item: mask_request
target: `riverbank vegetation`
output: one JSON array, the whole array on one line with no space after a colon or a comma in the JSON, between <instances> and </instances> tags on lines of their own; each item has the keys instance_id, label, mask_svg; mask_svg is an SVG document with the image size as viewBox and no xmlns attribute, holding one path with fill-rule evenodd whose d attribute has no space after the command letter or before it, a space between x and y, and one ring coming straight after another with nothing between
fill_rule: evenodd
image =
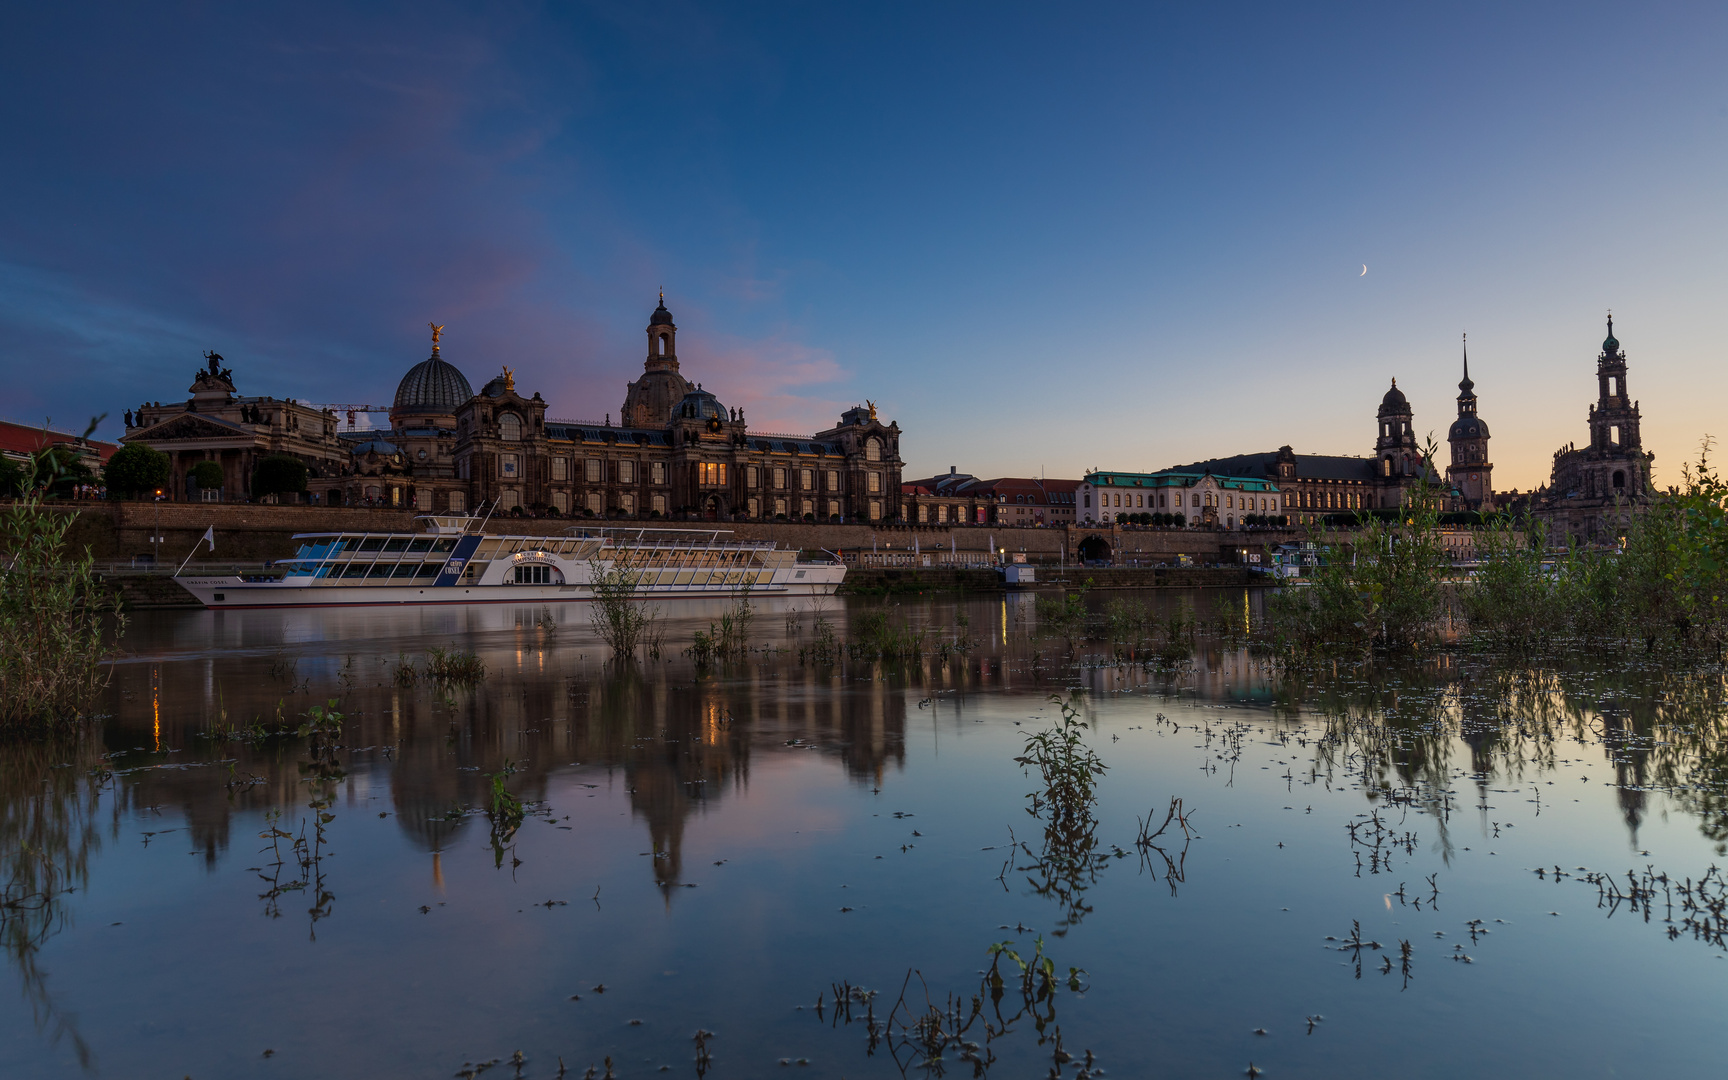
<instances>
[{"instance_id":1,"label":"riverbank vegetation","mask_svg":"<svg viewBox=\"0 0 1728 1080\"><path fill-rule=\"evenodd\" d=\"M1364 515L1351 535L1328 537L1325 557L1304 586L1271 595L1256 640L1287 662L1421 654L1449 639L1466 648L1532 653L1613 643L1719 661L1728 647L1728 488L1710 464L1708 441L1696 463L1685 468L1681 485L1654 495L1648 507L1628 508L1621 527L1609 544L1562 544L1534 519L1495 518L1474 535L1477 567L1466 578L1455 571L1442 541L1438 488L1418 484L1399 519Z\"/></svg>"},{"instance_id":2,"label":"riverbank vegetation","mask_svg":"<svg viewBox=\"0 0 1728 1080\"><path fill-rule=\"evenodd\" d=\"M73 551L67 536L77 516L52 509L46 502L66 476L56 456L39 454L24 467L21 495L0 514L0 729L45 728L73 722L84 714L107 679L102 664L110 643L124 623L117 596L97 580L91 553Z\"/></svg>"}]
</instances>

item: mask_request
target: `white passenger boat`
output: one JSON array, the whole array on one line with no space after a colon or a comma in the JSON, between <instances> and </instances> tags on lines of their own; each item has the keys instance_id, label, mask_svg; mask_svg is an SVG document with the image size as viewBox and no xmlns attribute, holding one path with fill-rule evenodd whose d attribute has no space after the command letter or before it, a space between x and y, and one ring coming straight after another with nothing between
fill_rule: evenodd
<instances>
[{"instance_id":1,"label":"white passenger boat","mask_svg":"<svg viewBox=\"0 0 1728 1080\"><path fill-rule=\"evenodd\" d=\"M296 535L301 546L293 558L277 561L266 571L223 576L189 575L174 578L208 608L423 604L534 603L592 600L592 575L622 568L633 575L636 598L748 595L831 595L844 579L845 565L832 556L810 561L769 541L739 541L722 529L570 528L561 536L484 535L480 519L463 516L425 516L419 533L332 532Z\"/></svg>"}]
</instances>

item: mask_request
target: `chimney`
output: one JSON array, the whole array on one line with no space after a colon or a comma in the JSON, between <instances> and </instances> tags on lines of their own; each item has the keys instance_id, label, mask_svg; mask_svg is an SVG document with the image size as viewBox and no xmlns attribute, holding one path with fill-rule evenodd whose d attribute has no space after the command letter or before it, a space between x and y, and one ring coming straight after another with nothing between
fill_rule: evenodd
<instances>
[{"instance_id":1,"label":"chimney","mask_svg":"<svg viewBox=\"0 0 1728 1080\"><path fill-rule=\"evenodd\" d=\"M957 467L951 465L950 470L950 475L957 475Z\"/></svg>"}]
</instances>

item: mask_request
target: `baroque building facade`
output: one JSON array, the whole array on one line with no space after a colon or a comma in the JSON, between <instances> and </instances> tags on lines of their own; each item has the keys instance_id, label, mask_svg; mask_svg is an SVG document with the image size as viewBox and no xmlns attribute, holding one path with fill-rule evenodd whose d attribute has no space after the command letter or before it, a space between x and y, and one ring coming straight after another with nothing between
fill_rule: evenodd
<instances>
[{"instance_id":1,"label":"baroque building facade","mask_svg":"<svg viewBox=\"0 0 1728 1080\"><path fill-rule=\"evenodd\" d=\"M1163 470L1164 474L1251 478L1267 481L1278 489L1279 512L1298 524L1315 524L1328 514L1402 506L1425 470L1422 451L1414 434L1413 409L1394 378L1377 409L1374 457L1298 454L1287 444L1274 451L1210 459Z\"/></svg>"},{"instance_id":2,"label":"baroque building facade","mask_svg":"<svg viewBox=\"0 0 1728 1080\"><path fill-rule=\"evenodd\" d=\"M337 477L349 464L351 448L338 438L335 414L300 402L238 395L231 370L221 366L222 356L206 352L207 367L198 369L188 391L190 398L181 402L149 402L125 413L123 442L141 442L169 455L172 473L164 496L174 501L235 501L249 498L254 468L262 457L285 454L303 460L314 478ZM190 481L189 472L201 461L216 462L224 477L221 488L196 488Z\"/></svg>"},{"instance_id":3,"label":"baroque building facade","mask_svg":"<svg viewBox=\"0 0 1728 1080\"><path fill-rule=\"evenodd\" d=\"M1548 526L1551 541L1566 538L1588 543L1613 543L1633 515L1651 502L1651 465L1654 455L1642 448L1640 403L1630 398L1627 383L1627 357L1613 331L1612 315L1597 363L1598 401L1588 409L1589 442L1585 447L1568 444L1554 453L1549 485L1532 494L1532 514Z\"/></svg>"},{"instance_id":4,"label":"baroque building facade","mask_svg":"<svg viewBox=\"0 0 1728 1080\"><path fill-rule=\"evenodd\" d=\"M641 377L629 383L617 424L552 419L540 393L522 394L509 367L473 394L465 377L435 351L402 379L391 413L391 431L357 436L345 475L316 485L327 502L410 506L424 512L540 513L587 518L742 520L890 521L900 516L901 458L899 425L880 421L873 403L846 411L835 426L806 436L752 432L740 408L730 408L682 373L677 354L677 327L662 298L647 326L648 352Z\"/></svg>"}]
</instances>

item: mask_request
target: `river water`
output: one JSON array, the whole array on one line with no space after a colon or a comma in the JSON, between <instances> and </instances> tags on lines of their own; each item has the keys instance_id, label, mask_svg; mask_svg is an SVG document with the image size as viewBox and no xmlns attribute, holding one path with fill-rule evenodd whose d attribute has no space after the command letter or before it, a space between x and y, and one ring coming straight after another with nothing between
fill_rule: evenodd
<instances>
[{"instance_id":1,"label":"river water","mask_svg":"<svg viewBox=\"0 0 1728 1080\"><path fill-rule=\"evenodd\" d=\"M913 1020L954 997L964 1030L932 1071L1026 1077L1094 1075L1337 1077L1719 1075L1728 987L1720 861L1728 834L1720 678L1610 661L1528 670L1451 657L1412 672L1339 672L1300 686L1215 635L1174 671L1114 662L1035 637L1030 597L893 600L889 618L974 647L902 663L810 657L817 618L845 630L883 600L756 605L747 658L702 670L682 650L724 605L669 609L662 657L622 671L607 662L582 606L144 613L129 624L98 729L82 739L0 748L0 853L14 882L57 874L61 890L8 916L0 1017L0 1077L174 1077L585 1076L652 1075L878 1077L925 1073ZM1039 784L1015 763L1026 737L1060 717L1052 695L1073 702L1103 763L1093 848L1051 851L1026 798ZM997 944L1054 961L1056 993L1028 1001L1016 974L998 1001L979 982ZM488 675L467 688L396 674L448 645L478 653ZM495 775L525 809L513 835L488 817ZM301 724L315 706L341 714L324 738L259 734ZM1163 822L1175 797L1188 816L1142 847L1137 819ZM1259 602L1240 591L1198 598L1231 619Z\"/></svg>"}]
</instances>

